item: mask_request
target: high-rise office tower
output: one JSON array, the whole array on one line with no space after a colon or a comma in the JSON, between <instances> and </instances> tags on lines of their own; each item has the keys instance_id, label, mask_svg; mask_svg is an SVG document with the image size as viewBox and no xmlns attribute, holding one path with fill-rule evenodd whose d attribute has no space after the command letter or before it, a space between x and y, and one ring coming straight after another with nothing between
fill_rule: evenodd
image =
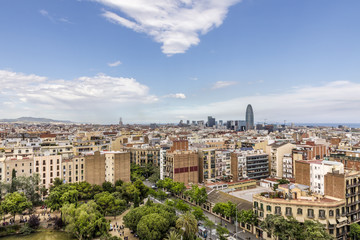
<instances>
[{"instance_id":1,"label":"high-rise office tower","mask_svg":"<svg viewBox=\"0 0 360 240\"><path fill-rule=\"evenodd\" d=\"M246 109L246 130L254 129L254 115L252 107L249 103Z\"/></svg>"},{"instance_id":2,"label":"high-rise office tower","mask_svg":"<svg viewBox=\"0 0 360 240\"><path fill-rule=\"evenodd\" d=\"M208 127L212 127L215 126L215 118L211 117L213 116L208 116L208 124L207 122Z\"/></svg>"}]
</instances>

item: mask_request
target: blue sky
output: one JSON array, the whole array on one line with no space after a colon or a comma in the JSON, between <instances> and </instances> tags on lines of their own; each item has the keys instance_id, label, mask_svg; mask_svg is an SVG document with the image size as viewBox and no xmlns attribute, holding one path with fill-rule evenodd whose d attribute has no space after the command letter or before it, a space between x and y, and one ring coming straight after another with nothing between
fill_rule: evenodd
<instances>
[{"instance_id":1,"label":"blue sky","mask_svg":"<svg viewBox=\"0 0 360 240\"><path fill-rule=\"evenodd\" d=\"M157 1L139 0L111 0L77 1L59 0L45 1L12 0L0 2L0 118L13 118L23 116L45 117L83 122L106 123L116 123L121 116L125 122L135 123L156 122L177 122L181 119L201 120L212 114L216 119L231 120L244 119L247 104L252 103L256 122L284 122L359 122L360 90L359 72L360 52L359 14L360 2L356 0L192 0Z\"/></svg>"}]
</instances>

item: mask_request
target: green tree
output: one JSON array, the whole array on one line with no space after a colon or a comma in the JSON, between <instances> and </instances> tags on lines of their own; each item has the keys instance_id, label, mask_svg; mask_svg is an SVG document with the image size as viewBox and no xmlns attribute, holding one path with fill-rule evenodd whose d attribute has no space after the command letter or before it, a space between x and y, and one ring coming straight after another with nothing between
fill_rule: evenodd
<instances>
[{"instance_id":1,"label":"green tree","mask_svg":"<svg viewBox=\"0 0 360 240\"><path fill-rule=\"evenodd\" d=\"M311 239L326 240L330 240L334 238L326 231L321 223L309 220L307 220L304 222L302 234L305 239Z\"/></svg>"},{"instance_id":2,"label":"green tree","mask_svg":"<svg viewBox=\"0 0 360 240\"><path fill-rule=\"evenodd\" d=\"M182 212L186 212L191 210L189 209L191 209L189 205L182 200L180 199L176 201L175 208Z\"/></svg>"},{"instance_id":3,"label":"green tree","mask_svg":"<svg viewBox=\"0 0 360 240\"><path fill-rule=\"evenodd\" d=\"M61 204L71 203L75 203L75 205L78 201L79 193L77 190L73 189L69 189L69 190L64 192L61 197L60 200L63 203Z\"/></svg>"},{"instance_id":4,"label":"green tree","mask_svg":"<svg viewBox=\"0 0 360 240\"><path fill-rule=\"evenodd\" d=\"M10 193L13 193L17 191L17 187L15 179L16 179L16 171L14 168L12 171L12 179L10 189Z\"/></svg>"},{"instance_id":5,"label":"green tree","mask_svg":"<svg viewBox=\"0 0 360 240\"><path fill-rule=\"evenodd\" d=\"M257 220L257 217L252 209L248 209L250 210L242 210L239 212L238 213L238 222L246 223L251 224L256 224Z\"/></svg>"},{"instance_id":6,"label":"green tree","mask_svg":"<svg viewBox=\"0 0 360 240\"><path fill-rule=\"evenodd\" d=\"M283 179L279 179L276 181L280 184L288 184L291 182L289 180Z\"/></svg>"},{"instance_id":7,"label":"green tree","mask_svg":"<svg viewBox=\"0 0 360 240\"><path fill-rule=\"evenodd\" d=\"M219 215L221 215L221 217L223 217L225 216L225 212L227 211L228 206L227 204L222 202L217 202L219 203L216 203L212 210L215 213ZM221 225L222 223L222 218L221 219Z\"/></svg>"},{"instance_id":8,"label":"green tree","mask_svg":"<svg viewBox=\"0 0 360 240\"><path fill-rule=\"evenodd\" d=\"M178 182L174 182L170 189L169 190L170 192L174 194L178 194L183 193L186 188L185 184L181 182L182 183Z\"/></svg>"},{"instance_id":9,"label":"green tree","mask_svg":"<svg viewBox=\"0 0 360 240\"><path fill-rule=\"evenodd\" d=\"M101 192L103 193L99 193L94 196L94 200L100 208L103 214L106 216L107 214L111 214L115 215L125 210L127 205L126 201L115 197L116 194L111 194L108 192Z\"/></svg>"},{"instance_id":10,"label":"green tree","mask_svg":"<svg viewBox=\"0 0 360 240\"><path fill-rule=\"evenodd\" d=\"M141 200L141 201L147 197L148 196L149 188L145 185L144 184L141 180L137 179L139 180L136 180L133 184L139 191L139 196Z\"/></svg>"},{"instance_id":11,"label":"green tree","mask_svg":"<svg viewBox=\"0 0 360 240\"><path fill-rule=\"evenodd\" d=\"M32 207L32 203L31 202L27 200L26 196L22 193L15 192L13 193L8 193L5 197L5 198L1 203L2 210L6 213L10 213L14 218L15 219L16 214L19 213L19 214L26 210L26 209L30 209Z\"/></svg>"},{"instance_id":12,"label":"green tree","mask_svg":"<svg viewBox=\"0 0 360 240\"><path fill-rule=\"evenodd\" d=\"M268 214L264 220L260 223L260 227L265 231L276 237L280 240L284 239L290 239L294 240L303 239L308 240L312 239L329 240L333 237L326 231L321 223L309 220L305 220L304 224L300 224L295 218L291 217L287 219L281 216Z\"/></svg>"},{"instance_id":13,"label":"green tree","mask_svg":"<svg viewBox=\"0 0 360 240\"><path fill-rule=\"evenodd\" d=\"M41 199L41 195L39 194L40 188L40 178L39 174L32 174L34 175L28 177L24 176L20 176L13 179L15 185L18 191L24 192L24 193L28 200L32 202L33 205L37 205L40 203Z\"/></svg>"},{"instance_id":14,"label":"green tree","mask_svg":"<svg viewBox=\"0 0 360 240\"><path fill-rule=\"evenodd\" d=\"M77 238L81 240L84 239L91 239L95 237L99 237L103 235L107 235L108 228L109 224L103 216L97 209L98 208L97 204L93 201L89 201L89 202L78 205L77 208L75 204L65 204L61 209L63 221L67 224L65 230L73 234Z\"/></svg>"},{"instance_id":15,"label":"green tree","mask_svg":"<svg viewBox=\"0 0 360 240\"><path fill-rule=\"evenodd\" d=\"M53 182L53 187L58 187L63 184L63 181L59 178L55 178Z\"/></svg>"},{"instance_id":16,"label":"green tree","mask_svg":"<svg viewBox=\"0 0 360 240\"><path fill-rule=\"evenodd\" d=\"M352 223L351 225L350 223L350 232L349 236L353 239L355 240L356 239L360 239L360 225L356 223Z\"/></svg>"},{"instance_id":17,"label":"green tree","mask_svg":"<svg viewBox=\"0 0 360 240\"><path fill-rule=\"evenodd\" d=\"M184 232L184 238L187 240L191 240L195 239L195 236L198 230L197 225L197 220L196 220L194 215L189 212L186 212L180 216L176 222L176 226L178 229L182 229Z\"/></svg>"},{"instance_id":18,"label":"green tree","mask_svg":"<svg viewBox=\"0 0 360 240\"><path fill-rule=\"evenodd\" d=\"M142 217L138 224L137 229L137 233L141 239L154 240L163 239L163 237L169 228L169 223L166 218L157 213L152 213Z\"/></svg>"},{"instance_id":19,"label":"green tree","mask_svg":"<svg viewBox=\"0 0 360 240\"><path fill-rule=\"evenodd\" d=\"M200 208L202 207L196 206L192 208L192 210L193 208L192 213L195 217L197 221L202 221L206 219L206 217L203 210Z\"/></svg>"},{"instance_id":20,"label":"green tree","mask_svg":"<svg viewBox=\"0 0 360 240\"><path fill-rule=\"evenodd\" d=\"M105 181L102 185L103 191L107 191L107 192L111 193L115 191L115 188L111 182L107 181Z\"/></svg>"},{"instance_id":21,"label":"green tree","mask_svg":"<svg viewBox=\"0 0 360 240\"><path fill-rule=\"evenodd\" d=\"M169 232L166 236L165 240L181 240L181 234L173 230Z\"/></svg>"},{"instance_id":22,"label":"green tree","mask_svg":"<svg viewBox=\"0 0 360 240\"><path fill-rule=\"evenodd\" d=\"M227 235L229 234L229 230L226 228L219 225L216 227L216 231L218 236L220 240L225 240L227 239L226 236Z\"/></svg>"},{"instance_id":23,"label":"green tree","mask_svg":"<svg viewBox=\"0 0 360 240\"><path fill-rule=\"evenodd\" d=\"M184 193L189 196L190 196L191 201L195 201L196 203L196 204L200 205L206 202L207 200L207 195L206 188L204 187L199 188L199 186L197 185L192 185L192 188Z\"/></svg>"},{"instance_id":24,"label":"green tree","mask_svg":"<svg viewBox=\"0 0 360 240\"><path fill-rule=\"evenodd\" d=\"M160 169L159 167L155 167L153 170L154 172L148 179L150 182L155 183L160 179Z\"/></svg>"},{"instance_id":25,"label":"green tree","mask_svg":"<svg viewBox=\"0 0 360 240\"><path fill-rule=\"evenodd\" d=\"M135 231L137 230L137 226L142 217L153 213L157 213L161 215L163 217L169 222L169 226L175 226L176 216L175 211L173 207L168 206L161 204L153 203L149 206L147 205L136 208L131 209L123 218L125 226L130 229Z\"/></svg>"}]
</instances>

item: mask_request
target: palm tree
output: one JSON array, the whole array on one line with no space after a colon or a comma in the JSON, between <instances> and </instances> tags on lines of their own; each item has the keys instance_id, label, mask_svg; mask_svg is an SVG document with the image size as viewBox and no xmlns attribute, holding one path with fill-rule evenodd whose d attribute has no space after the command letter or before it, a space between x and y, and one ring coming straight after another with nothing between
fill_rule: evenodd
<instances>
[{"instance_id":1,"label":"palm tree","mask_svg":"<svg viewBox=\"0 0 360 240\"><path fill-rule=\"evenodd\" d=\"M166 237L165 240L181 240L181 234L173 230L169 232Z\"/></svg>"},{"instance_id":2,"label":"palm tree","mask_svg":"<svg viewBox=\"0 0 360 240\"><path fill-rule=\"evenodd\" d=\"M194 215L189 212L187 212L182 215L179 218L176 222L176 227L183 230L184 232L184 237L186 240L190 240L194 239L198 229L197 226L197 221Z\"/></svg>"}]
</instances>

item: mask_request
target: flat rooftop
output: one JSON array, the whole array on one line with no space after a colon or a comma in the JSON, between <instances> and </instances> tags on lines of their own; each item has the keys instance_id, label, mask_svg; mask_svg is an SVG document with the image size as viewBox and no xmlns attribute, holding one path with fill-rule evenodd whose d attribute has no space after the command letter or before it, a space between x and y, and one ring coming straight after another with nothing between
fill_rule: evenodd
<instances>
[{"instance_id":1,"label":"flat rooftop","mask_svg":"<svg viewBox=\"0 0 360 240\"><path fill-rule=\"evenodd\" d=\"M253 195L255 194L259 194L263 192L273 192L270 188L260 187L262 186L258 186L255 188L245 190L229 192L228 193L233 196L246 200L250 202L254 201L253 200Z\"/></svg>"}]
</instances>

